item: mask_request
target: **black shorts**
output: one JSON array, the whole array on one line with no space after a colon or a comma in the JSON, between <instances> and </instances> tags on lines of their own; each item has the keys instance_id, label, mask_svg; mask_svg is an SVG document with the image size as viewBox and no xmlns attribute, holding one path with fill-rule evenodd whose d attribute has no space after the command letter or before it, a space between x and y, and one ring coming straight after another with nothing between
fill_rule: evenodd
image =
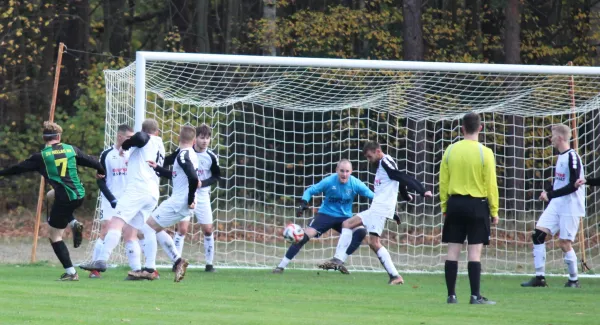
<instances>
[{"instance_id":1,"label":"black shorts","mask_svg":"<svg viewBox=\"0 0 600 325\"><path fill-rule=\"evenodd\" d=\"M317 213L308 226L316 230L317 232L317 238L331 229L333 229L340 233L342 228L342 223L350 217L335 217L325 214Z\"/></svg>"},{"instance_id":2,"label":"black shorts","mask_svg":"<svg viewBox=\"0 0 600 325\"><path fill-rule=\"evenodd\" d=\"M68 225L74 218L73 214L74 210L81 206L83 201L81 198L77 200L69 201L55 201L51 209L50 213L47 217L47 221L50 226L54 228L61 229L65 229Z\"/></svg>"},{"instance_id":3,"label":"black shorts","mask_svg":"<svg viewBox=\"0 0 600 325\"><path fill-rule=\"evenodd\" d=\"M453 243L462 244L467 240L469 245L474 244L480 244L489 245L490 235L490 214L488 200L484 198L477 198L469 196L458 196L454 195L449 198L447 204L446 216L444 222L442 234L442 243Z\"/></svg>"}]
</instances>

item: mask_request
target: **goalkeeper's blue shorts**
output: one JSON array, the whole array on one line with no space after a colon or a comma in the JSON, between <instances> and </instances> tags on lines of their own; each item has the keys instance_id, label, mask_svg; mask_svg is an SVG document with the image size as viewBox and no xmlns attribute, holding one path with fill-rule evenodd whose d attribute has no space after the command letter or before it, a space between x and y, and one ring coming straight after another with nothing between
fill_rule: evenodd
<instances>
[{"instance_id":1,"label":"goalkeeper's blue shorts","mask_svg":"<svg viewBox=\"0 0 600 325\"><path fill-rule=\"evenodd\" d=\"M350 217L336 217L321 213L317 213L311 221L308 226L316 230L317 232L317 238L331 229L333 229L339 233L341 233L342 227L342 223Z\"/></svg>"}]
</instances>

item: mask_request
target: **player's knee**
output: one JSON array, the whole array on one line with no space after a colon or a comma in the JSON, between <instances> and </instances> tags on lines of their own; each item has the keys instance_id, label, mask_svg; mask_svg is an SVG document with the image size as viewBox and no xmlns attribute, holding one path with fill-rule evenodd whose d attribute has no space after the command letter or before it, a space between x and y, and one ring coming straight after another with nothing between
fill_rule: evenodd
<instances>
[{"instance_id":1,"label":"player's knee","mask_svg":"<svg viewBox=\"0 0 600 325\"><path fill-rule=\"evenodd\" d=\"M381 245L379 237L379 235L375 233L372 233L370 237L369 235L369 241L368 241L370 248L374 251L376 251L380 249L382 245Z\"/></svg>"},{"instance_id":2,"label":"player's knee","mask_svg":"<svg viewBox=\"0 0 600 325\"><path fill-rule=\"evenodd\" d=\"M204 236L211 236L213 233L213 229L212 225L207 225L209 226L204 226L202 229ZM186 234L184 233L180 233L181 235ZM186 231L187 233L187 228Z\"/></svg>"},{"instance_id":3,"label":"player's knee","mask_svg":"<svg viewBox=\"0 0 600 325\"><path fill-rule=\"evenodd\" d=\"M300 242L299 241L297 245L301 246L301 247L307 243L310 239L310 237L306 234L304 234L303 238Z\"/></svg>"},{"instance_id":4,"label":"player's knee","mask_svg":"<svg viewBox=\"0 0 600 325\"><path fill-rule=\"evenodd\" d=\"M559 246L563 252L567 252L571 250L572 246L572 242L570 240L564 239L560 239L559 242Z\"/></svg>"},{"instance_id":5,"label":"player's knee","mask_svg":"<svg viewBox=\"0 0 600 325\"><path fill-rule=\"evenodd\" d=\"M366 237L367 233L367 230L364 228L359 228L355 230L353 234L353 240L362 242L362 240Z\"/></svg>"},{"instance_id":6,"label":"player's knee","mask_svg":"<svg viewBox=\"0 0 600 325\"><path fill-rule=\"evenodd\" d=\"M534 233L532 235L532 240L534 245L537 245L544 244L547 234L545 232L538 229L535 229Z\"/></svg>"}]
</instances>

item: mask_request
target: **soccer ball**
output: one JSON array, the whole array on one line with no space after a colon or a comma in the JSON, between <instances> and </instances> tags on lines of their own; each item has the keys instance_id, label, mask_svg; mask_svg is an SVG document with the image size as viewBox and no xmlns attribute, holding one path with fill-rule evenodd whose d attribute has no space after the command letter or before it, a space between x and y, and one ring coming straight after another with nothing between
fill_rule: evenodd
<instances>
[{"instance_id":1,"label":"soccer ball","mask_svg":"<svg viewBox=\"0 0 600 325\"><path fill-rule=\"evenodd\" d=\"M296 243L300 242L303 238L304 236L304 232L302 228L299 225L290 223L285 228L283 232L283 236L288 242L292 243Z\"/></svg>"}]
</instances>

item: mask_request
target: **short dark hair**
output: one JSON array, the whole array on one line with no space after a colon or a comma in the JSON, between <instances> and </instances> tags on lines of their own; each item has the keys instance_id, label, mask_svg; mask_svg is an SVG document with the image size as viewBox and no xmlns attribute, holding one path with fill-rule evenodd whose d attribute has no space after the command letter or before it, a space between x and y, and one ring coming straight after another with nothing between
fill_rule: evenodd
<instances>
[{"instance_id":1,"label":"short dark hair","mask_svg":"<svg viewBox=\"0 0 600 325\"><path fill-rule=\"evenodd\" d=\"M130 126L126 124L121 124L120 126L119 124L117 131L122 133L129 132L133 132L133 128Z\"/></svg>"},{"instance_id":2,"label":"short dark hair","mask_svg":"<svg viewBox=\"0 0 600 325\"><path fill-rule=\"evenodd\" d=\"M158 123L156 120L152 119L147 119L143 121L142 126L142 131L149 134L152 134L160 130L159 129Z\"/></svg>"},{"instance_id":3,"label":"short dark hair","mask_svg":"<svg viewBox=\"0 0 600 325\"><path fill-rule=\"evenodd\" d=\"M478 132L481 125L481 120L479 114L472 112L470 113L465 114L462 120L462 125L464 129L467 134L472 134Z\"/></svg>"},{"instance_id":4,"label":"short dark hair","mask_svg":"<svg viewBox=\"0 0 600 325\"><path fill-rule=\"evenodd\" d=\"M375 141L368 141L363 148L363 154L365 154L370 151L374 151L378 149L381 149L381 147L379 143Z\"/></svg>"},{"instance_id":5,"label":"short dark hair","mask_svg":"<svg viewBox=\"0 0 600 325\"><path fill-rule=\"evenodd\" d=\"M211 128L207 125L205 124L203 124L196 128L196 137L200 136L209 137L211 136L212 132Z\"/></svg>"},{"instance_id":6,"label":"short dark hair","mask_svg":"<svg viewBox=\"0 0 600 325\"><path fill-rule=\"evenodd\" d=\"M195 137L195 128L192 126L187 125L183 125L181 128L180 135L180 141L188 143L193 141Z\"/></svg>"}]
</instances>

